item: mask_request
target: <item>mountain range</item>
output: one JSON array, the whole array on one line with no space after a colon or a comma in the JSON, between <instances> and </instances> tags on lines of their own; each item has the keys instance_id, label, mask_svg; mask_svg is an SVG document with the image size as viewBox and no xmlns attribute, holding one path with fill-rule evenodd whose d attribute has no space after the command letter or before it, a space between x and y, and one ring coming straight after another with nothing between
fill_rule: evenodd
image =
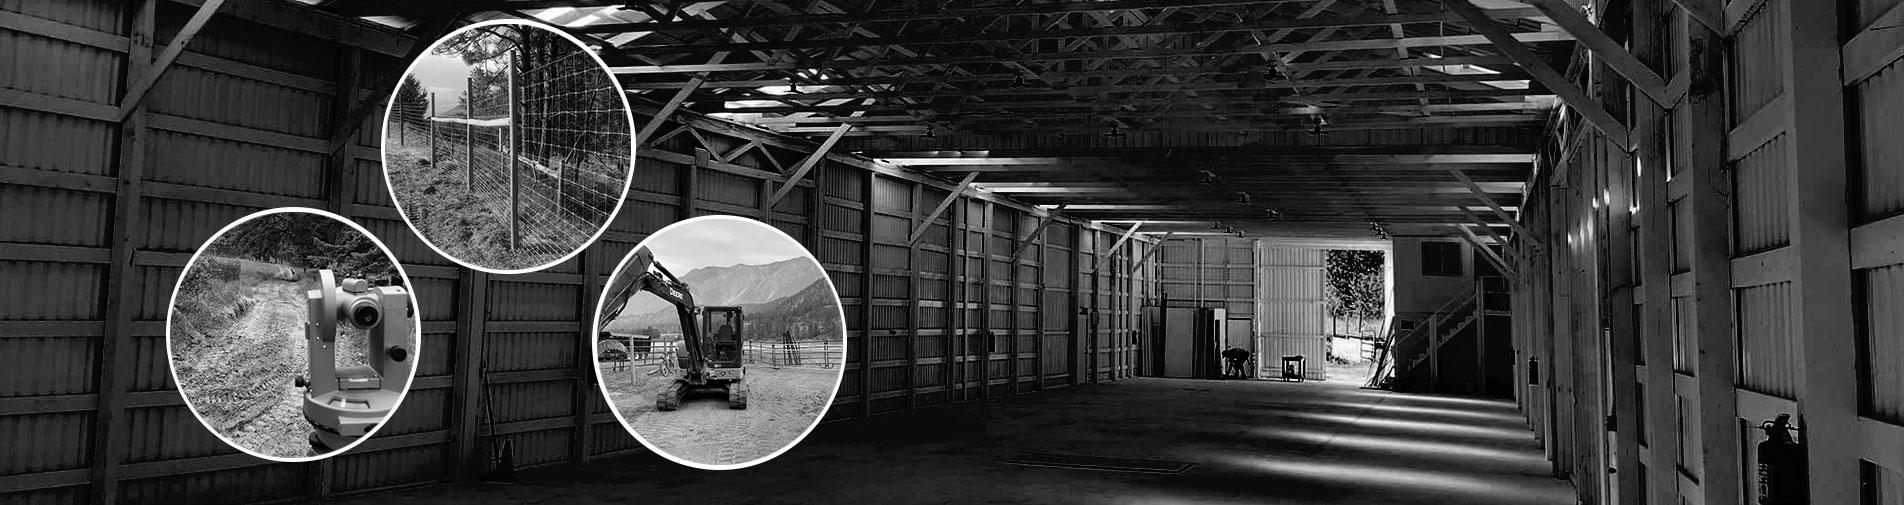
<instances>
[{"instance_id":1,"label":"mountain range","mask_svg":"<svg viewBox=\"0 0 1904 505\"><path fill-rule=\"evenodd\" d=\"M746 339L760 341L779 341L790 331L796 339L837 338L842 333L837 297L824 277L825 273L808 258L796 258L762 265L740 265L699 268L678 277L687 285L697 304L705 306L740 306L746 316ZM654 327L664 333L677 333L679 324L674 308L653 295L639 294L631 298L621 315L604 328L615 333L632 333L643 328Z\"/></svg>"}]
</instances>

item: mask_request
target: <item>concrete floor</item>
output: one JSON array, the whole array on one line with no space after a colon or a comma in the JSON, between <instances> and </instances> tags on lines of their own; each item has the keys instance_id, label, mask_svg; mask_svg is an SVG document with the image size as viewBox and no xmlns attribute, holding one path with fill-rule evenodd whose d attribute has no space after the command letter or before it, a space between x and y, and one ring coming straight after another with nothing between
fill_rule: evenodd
<instances>
[{"instance_id":1,"label":"concrete floor","mask_svg":"<svg viewBox=\"0 0 1904 505\"><path fill-rule=\"evenodd\" d=\"M519 484L456 484L346 498L342 503L391 503L393 498L410 505L465 503L997 503L1182 504L1201 503L1486 504L1573 504L1571 486L1552 477L1530 433L1509 402L1366 391L1341 383L1135 379L998 400L822 425L798 447L757 467L727 472L693 470L647 454L523 472ZM1013 465L1001 460L1030 452L1188 462L1195 465L1178 474L1131 473Z\"/></svg>"}]
</instances>

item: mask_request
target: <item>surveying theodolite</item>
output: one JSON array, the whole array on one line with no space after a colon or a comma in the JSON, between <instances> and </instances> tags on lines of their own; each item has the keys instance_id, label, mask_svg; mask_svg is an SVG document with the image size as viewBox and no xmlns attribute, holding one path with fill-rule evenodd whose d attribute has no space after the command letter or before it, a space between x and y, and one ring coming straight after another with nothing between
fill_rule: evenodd
<instances>
[{"instance_id":1,"label":"surveying theodolite","mask_svg":"<svg viewBox=\"0 0 1904 505\"><path fill-rule=\"evenodd\" d=\"M308 315L306 330L308 375L296 378L296 385L305 389L303 413L307 421L315 427L310 439L311 447L320 454L345 447L367 435L392 412L404 392L413 366L414 344L410 340L415 323L415 315L407 290L400 286L372 286L364 279L344 279L340 283L330 269L317 271L317 288L306 292ZM340 324L367 331L369 339L364 349L364 365L340 367L336 364L336 342Z\"/></svg>"}]
</instances>

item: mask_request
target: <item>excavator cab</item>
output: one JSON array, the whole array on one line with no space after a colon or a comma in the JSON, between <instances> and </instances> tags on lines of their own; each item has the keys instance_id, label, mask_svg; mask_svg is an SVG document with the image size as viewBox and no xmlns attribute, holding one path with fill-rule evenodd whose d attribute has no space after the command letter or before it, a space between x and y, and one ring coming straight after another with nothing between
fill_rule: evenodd
<instances>
[{"instance_id":1,"label":"excavator cab","mask_svg":"<svg viewBox=\"0 0 1904 505\"><path fill-rule=\"evenodd\" d=\"M727 379L723 369L732 369L736 372L742 367L743 362L742 347L744 339L744 315L740 307L716 306L702 306L703 323L702 327L708 329L709 333L707 354L709 358L709 379ZM732 379L741 378L734 372Z\"/></svg>"}]
</instances>

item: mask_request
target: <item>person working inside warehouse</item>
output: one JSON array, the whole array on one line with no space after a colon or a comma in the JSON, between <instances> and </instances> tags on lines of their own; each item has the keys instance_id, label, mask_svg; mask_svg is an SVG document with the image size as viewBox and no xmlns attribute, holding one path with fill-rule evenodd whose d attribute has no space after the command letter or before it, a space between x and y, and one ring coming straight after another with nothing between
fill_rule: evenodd
<instances>
[{"instance_id":1,"label":"person working inside warehouse","mask_svg":"<svg viewBox=\"0 0 1904 505\"><path fill-rule=\"evenodd\" d=\"M1224 373L1225 377L1240 378L1247 378L1246 365L1252 353L1248 350L1233 346L1221 352L1226 364Z\"/></svg>"}]
</instances>

